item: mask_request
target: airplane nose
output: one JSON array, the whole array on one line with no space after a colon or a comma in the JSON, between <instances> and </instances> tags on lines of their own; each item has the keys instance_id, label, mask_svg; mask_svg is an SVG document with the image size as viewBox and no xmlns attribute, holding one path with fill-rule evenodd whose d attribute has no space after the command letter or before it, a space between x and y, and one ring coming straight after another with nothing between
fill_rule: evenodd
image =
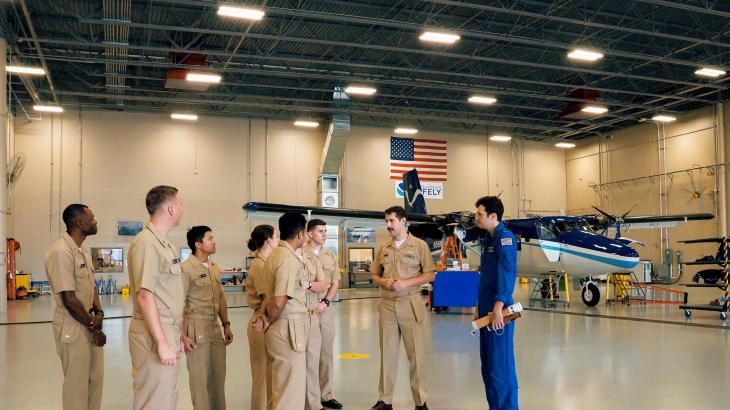
<instances>
[{"instance_id":1,"label":"airplane nose","mask_svg":"<svg viewBox=\"0 0 730 410\"><path fill-rule=\"evenodd\" d=\"M639 256L638 252L630 246L624 245L618 249L616 253L620 256L625 257L638 258Z\"/></svg>"}]
</instances>

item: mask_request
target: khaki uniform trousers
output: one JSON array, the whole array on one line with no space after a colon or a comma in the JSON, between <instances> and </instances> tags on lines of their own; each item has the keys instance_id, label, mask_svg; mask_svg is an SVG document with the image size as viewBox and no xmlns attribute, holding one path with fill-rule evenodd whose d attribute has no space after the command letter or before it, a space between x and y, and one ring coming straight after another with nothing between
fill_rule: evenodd
<instances>
[{"instance_id":1,"label":"khaki uniform trousers","mask_svg":"<svg viewBox=\"0 0 730 410\"><path fill-rule=\"evenodd\" d=\"M179 396L179 384L178 377L181 354L178 354L178 359L175 366L164 366L160 360L155 342L148 330L141 314L134 314L129 328L129 348L132 364L133 389L134 393L133 410L176 410ZM167 316L170 312L160 311L160 318L162 329L171 349L177 352L180 348L180 339L181 335L180 322Z\"/></svg>"},{"instance_id":2,"label":"khaki uniform trousers","mask_svg":"<svg viewBox=\"0 0 730 410\"><path fill-rule=\"evenodd\" d=\"M306 349L306 389L305 410L320 410L322 407L321 403L320 384L319 370L320 362L321 346L320 317L311 310L308 318L310 329Z\"/></svg>"},{"instance_id":3,"label":"khaki uniform trousers","mask_svg":"<svg viewBox=\"0 0 730 410\"><path fill-rule=\"evenodd\" d=\"M251 393L251 401L250 410L266 410L268 400L271 390L271 370L267 356L266 339L266 334L253 331L251 325L256 316L255 312L249 321L247 328L247 333L249 344L250 363L252 380Z\"/></svg>"},{"instance_id":4,"label":"khaki uniform trousers","mask_svg":"<svg viewBox=\"0 0 730 410\"><path fill-rule=\"evenodd\" d=\"M279 319L272 324L266 332L266 341L267 353L271 368L271 393L268 406L270 410L299 410L304 409L306 389L306 348L309 329L309 322L306 314L291 314L287 317Z\"/></svg>"},{"instance_id":5,"label":"khaki uniform trousers","mask_svg":"<svg viewBox=\"0 0 730 410\"><path fill-rule=\"evenodd\" d=\"M320 363L319 366L319 380L321 392L321 401L326 401L334 399L333 386L333 371L334 349L335 327L335 313L332 307L328 307L324 314L320 315L319 318L321 337Z\"/></svg>"},{"instance_id":6,"label":"khaki uniform trousers","mask_svg":"<svg viewBox=\"0 0 730 410\"><path fill-rule=\"evenodd\" d=\"M380 399L386 403L392 403L393 396L396 380L401 338L410 364L410 385L415 405L422 405L427 401L426 384L426 365L424 320L426 314L424 304L417 292L406 296L394 297L382 297L379 305L380 321L379 326L381 358L379 392Z\"/></svg>"},{"instance_id":7,"label":"khaki uniform trousers","mask_svg":"<svg viewBox=\"0 0 730 410\"><path fill-rule=\"evenodd\" d=\"M56 344L56 350L60 358L64 376L62 395L63 409L68 410L98 410L101 406L104 370L103 348L92 345L90 333L68 313L56 312L54 316L53 323L54 339Z\"/></svg>"},{"instance_id":8,"label":"khaki uniform trousers","mask_svg":"<svg viewBox=\"0 0 730 410\"><path fill-rule=\"evenodd\" d=\"M187 366L189 374L189 384L193 406L195 410L224 410L226 406L225 397L226 351L225 341L215 316L195 315L186 315L185 320L185 330L186 336L192 338L197 348L191 352L187 352Z\"/></svg>"}]
</instances>

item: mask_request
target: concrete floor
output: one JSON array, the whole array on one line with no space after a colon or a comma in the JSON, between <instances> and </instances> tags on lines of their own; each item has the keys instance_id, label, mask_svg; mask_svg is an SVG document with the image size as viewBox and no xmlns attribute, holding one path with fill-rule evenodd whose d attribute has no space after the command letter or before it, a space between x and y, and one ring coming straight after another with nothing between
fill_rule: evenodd
<instances>
[{"instance_id":1,"label":"concrete floor","mask_svg":"<svg viewBox=\"0 0 730 410\"><path fill-rule=\"evenodd\" d=\"M689 322L674 305L600 305L594 308L584 307L575 292L571 307L545 311L539 306L526 312L517 325L515 338L517 369L520 385L521 409L722 409L727 408L726 388L730 383L730 345L726 328L714 312L696 312ZM52 298L45 296L32 302L10 302L8 314L0 315L0 393L3 408L59 409L62 374L52 339L50 320L53 307ZM469 333L470 312L459 310L429 317L429 406L433 409L487 409L479 369L478 338ZM350 409L368 409L377 399L378 367L377 301L372 290L344 290L341 302L335 304L338 315L336 353L365 353L369 358L358 360L335 359L335 396ZM132 308L128 299L114 294L101 299L108 317L104 324L107 339L103 409L127 409L131 407L131 373L127 344L128 318L111 319L128 314ZM250 395L250 379L247 342L244 327L250 315L243 293L228 293L235 340L228 350L227 397L229 408L247 409ZM413 408L408 382L407 361L402 351L394 405L396 409ZM187 371L183 365L181 371L181 409L191 409L187 384ZM709 297L718 297L716 292L690 294L690 302L705 303ZM523 286L516 290L518 298L526 302L528 289ZM42 322L29 324L8 324L17 321Z\"/></svg>"}]
</instances>

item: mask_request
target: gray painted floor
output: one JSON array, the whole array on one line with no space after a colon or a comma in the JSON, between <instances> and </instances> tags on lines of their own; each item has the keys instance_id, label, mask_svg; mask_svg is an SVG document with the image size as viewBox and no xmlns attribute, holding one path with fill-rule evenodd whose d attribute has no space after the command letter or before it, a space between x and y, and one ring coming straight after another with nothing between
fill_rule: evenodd
<instances>
[{"instance_id":1,"label":"gray painted floor","mask_svg":"<svg viewBox=\"0 0 730 410\"><path fill-rule=\"evenodd\" d=\"M697 311L689 323L674 305L600 305L595 308L585 308L575 293L571 307L545 311L539 306L525 314L516 327L516 354L521 409L728 409L727 389L730 384L730 346L727 331L715 313ZM49 322L33 324L6 324L0 326L0 395L3 408L59 409L62 376ZM479 369L478 338L469 334L470 312L457 310L443 315L431 314L429 318L429 406L433 409L487 409ZM373 290L342 291L342 302L335 304L338 315L336 353L365 353L369 358L358 360L336 359L335 378L336 397L350 409L366 409L377 400L378 366L377 299L372 299ZM105 355L105 384L103 409L127 409L131 407L131 373L126 337L130 319L106 319L104 326L108 339ZM247 409L250 392L248 349L244 326L250 314L248 308L236 307L229 311L236 339L228 349L227 401L230 409ZM54 305L50 297L46 296L32 302L10 302L8 314L0 316L0 322L49 320ZM413 409L409 390L407 361L402 351L394 405L396 409ZM103 296L102 302L109 317L127 315L132 307L127 297ZM185 366L181 370L181 409L191 409ZM690 302L706 303L709 297L718 297L716 292L690 294ZM226 294L232 307L245 305L242 292ZM518 298L526 301L527 287L517 287ZM665 321L661 323L642 321L646 319ZM584 314L615 317L591 317Z\"/></svg>"}]
</instances>

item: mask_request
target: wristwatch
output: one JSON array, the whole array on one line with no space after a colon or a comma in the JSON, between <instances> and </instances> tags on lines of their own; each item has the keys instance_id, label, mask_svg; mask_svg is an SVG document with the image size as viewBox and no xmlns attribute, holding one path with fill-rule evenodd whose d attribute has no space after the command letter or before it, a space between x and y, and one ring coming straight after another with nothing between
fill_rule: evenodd
<instances>
[{"instance_id":1,"label":"wristwatch","mask_svg":"<svg viewBox=\"0 0 730 410\"><path fill-rule=\"evenodd\" d=\"M314 284L310 281L309 283L308 281L308 285L307 290L312 289L313 285Z\"/></svg>"},{"instance_id":2,"label":"wristwatch","mask_svg":"<svg viewBox=\"0 0 730 410\"><path fill-rule=\"evenodd\" d=\"M232 325L231 324L231 322L229 321L223 321L222 324L223 327L228 326Z\"/></svg>"},{"instance_id":3,"label":"wristwatch","mask_svg":"<svg viewBox=\"0 0 730 410\"><path fill-rule=\"evenodd\" d=\"M331 303L328 299L324 298L319 301L325 303L326 306L329 307L330 307L330 303Z\"/></svg>"}]
</instances>

